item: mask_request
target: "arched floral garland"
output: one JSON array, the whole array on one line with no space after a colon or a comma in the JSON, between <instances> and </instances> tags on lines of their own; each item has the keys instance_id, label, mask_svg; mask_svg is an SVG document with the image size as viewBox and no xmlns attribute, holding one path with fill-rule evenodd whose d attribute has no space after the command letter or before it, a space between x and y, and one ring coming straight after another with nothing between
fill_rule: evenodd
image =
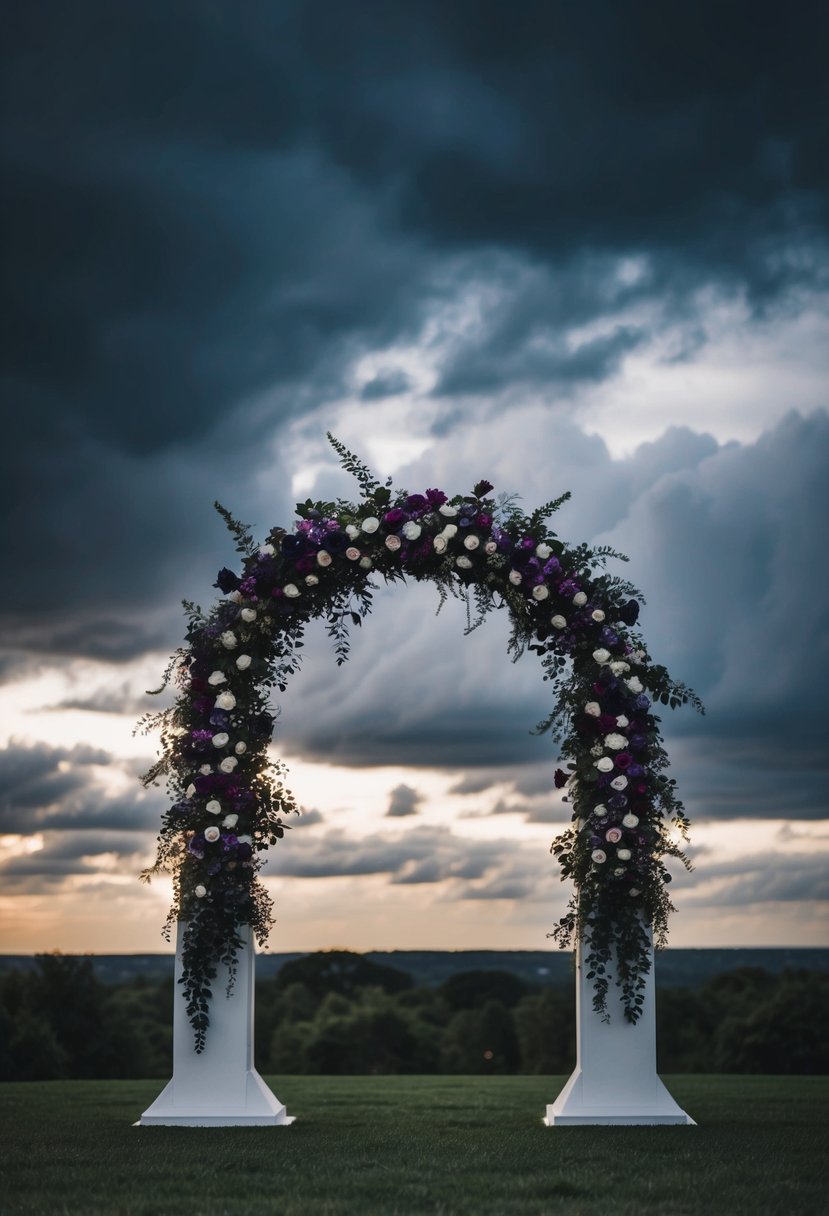
<instances>
[{"instance_id":1,"label":"arched floral garland","mask_svg":"<svg viewBox=\"0 0 829 1216\"><path fill-rule=\"evenodd\" d=\"M220 963L228 966L231 986L245 925L263 945L273 921L271 900L258 877L263 851L283 837L297 805L284 784L284 767L267 755L275 718L269 700L300 667L304 626L325 616L339 665L348 655L348 625L359 625L371 609L373 574L393 582L407 577L436 583L443 601L449 593L467 595L470 631L494 608L507 608L513 625L509 649L514 660L528 649L538 655L554 694L554 709L536 730L556 737L568 771L555 770L555 782L573 805L572 825L552 843L563 878L575 883L567 911L550 935L564 948L583 938L596 1011L606 1015L611 960L627 1019L637 1021L650 959L650 929L658 946L665 943L670 904L665 856L688 863L670 828L686 839L688 823L675 791L652 702L701 704L691 690L671 680L665 668L653 664L635 627L641 596L625 581L604 571L607 557L626 559L607 548L567 547L545 522L569 493L526 516L511 498L492 499L490 482L480 481L470 495L449 497L438 488L411 494L380 484L366 467L329 435L343 465L360 482L361 500L300 504L294 530L273 529L262 546L217 503L242 555L241 573L221 569L216 585L224 596L207 615L187 602L187 645L172 655L162 688L173 678L181 689L174 706L141 720L140 731L161 730L161 757L143 779L147 786L166 776L172 803L163 816L155 865L141 876L172 872L175 893L165 932L183 921L182 979L197 1052L205 1045L212 985Z\"/></svg>"}]
</instances>

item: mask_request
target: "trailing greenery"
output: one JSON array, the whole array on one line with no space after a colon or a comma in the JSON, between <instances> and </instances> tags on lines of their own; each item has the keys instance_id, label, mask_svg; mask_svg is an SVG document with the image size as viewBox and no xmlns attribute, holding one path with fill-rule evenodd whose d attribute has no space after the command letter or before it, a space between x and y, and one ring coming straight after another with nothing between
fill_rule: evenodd
<instances>
[{"instance_id":1,"label":"trailing greenery","mask_svg":"<svg viewBox=\"0 0 829 1216\"><path fill-rule=\"evenodd\" d=\"M689 824L671 778L653 703L701 705L691 690L671 679L664 667L653 665L636 626L640 600L632 585L605 571L607 560L625 559L609 547L566 546L546 522L570 495L563 494L527 515L514 496L492 497L488 480L451 498L440 488L411 494L382 484L360 460L329 435L345 469L355 476L363 495L358 502L301 502L293 530L274 528L263 546L254 545L250 529L217 504L243 558L238 572L223 567L215 583L224 597L207 613L187 603L187 646L175 653L163 681L175 680L180 690L175 705L139 723L161 734L161 755L144 779L148 784L166 778L172 804L163 817L156 864L142 876L172 872L175 892L166 931L182 923L183 984L198 1051L204 1048L213 983L222 964L232 970L247 925L263 943L271 923L271 903L258 877L262 851L283 837L296 805L268 751L275 714L269 697L300 669L306 624L324 619L339 664L349 656L349 630L370 614L376 576L390 583L410 578L435 583L442 603L450 593L467 599L467 632L477 628L492 610L507 610L512 626L508 649L514 661L529 650L538 656L554 698L550 715L538 728L558 740L568 771L557 770L556 782L572 805L573 825L553 843L553 851L574 890L567 912L551 935L564 947L583 941L597 1010L607 1016L611 984L617 984L626 1018L639 1017L652 936L664 945L670 911L668 856L687 864L680 845Z\"/></svg>"}]
</instances>

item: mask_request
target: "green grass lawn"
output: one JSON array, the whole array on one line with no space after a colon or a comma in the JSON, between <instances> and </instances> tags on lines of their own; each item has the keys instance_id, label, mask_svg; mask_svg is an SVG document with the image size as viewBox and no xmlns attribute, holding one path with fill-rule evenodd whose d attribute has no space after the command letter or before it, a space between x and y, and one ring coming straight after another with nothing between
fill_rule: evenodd
<instances>
[{"instance_id":1,"label":"green grass lawn","mask_svg":"<svg viewBox=\"0 0 829 1216\"><path fill-rule=\"evenodd\" d=\"M514 1077L291 1077L267 1079L297 1122L288 1128L135 1128L130 1126L162 1088L158 1082L61 1082L0 1085L0 1210L1 1216L100 1213L128 1216L258 1216L332 1216L488 1214L495 1216L707 1216L719 1212L742 1216L822 1214L829 1210L827 1167L829 1077L669 1077L669 1090L700 1126L547 1128L541 1122L544 1106L556 1096L564 1078Z\"/></svg>"}]
</instances>

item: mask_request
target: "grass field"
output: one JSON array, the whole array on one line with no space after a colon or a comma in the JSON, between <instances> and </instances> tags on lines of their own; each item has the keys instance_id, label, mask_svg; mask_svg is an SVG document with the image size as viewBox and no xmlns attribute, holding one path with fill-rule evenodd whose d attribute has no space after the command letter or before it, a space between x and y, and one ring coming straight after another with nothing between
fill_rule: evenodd
<instances>
[{"instance_id":1,"label":"grass field","mask_svg":"<svg viewBox=\"0 0 829 1216\"><path fill-rule=\"evenodd\" d=\"M298 1121L289 1128L133 1128L131 1123L161 1090L158 1082L61 1082L0 1085L0 1208L1 1216L104 1213L132 1216L243 1216L270 1213L280 1216L451 1216L707 1216L719 1212L744 1216L822 1216L829 1208L827 1165L829 1078L713 1077L668 1077L670 1090L699 1127L544 1128L541 1121L544 1106L556 1096L564 1078L512 1077L269 1077L269 1083Z\"/></svg>"}]
</instances>

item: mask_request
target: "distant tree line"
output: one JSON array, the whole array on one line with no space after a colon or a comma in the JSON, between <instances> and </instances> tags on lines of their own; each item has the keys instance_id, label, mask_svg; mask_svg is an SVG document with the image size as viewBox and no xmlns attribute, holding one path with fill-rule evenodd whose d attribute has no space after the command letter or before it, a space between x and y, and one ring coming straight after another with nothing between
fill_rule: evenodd
<instances>
[{"instance_id":1,"label":"distant tree line","mask_svg":"<svg viewBox=\"0 0 829 1216\"><path fill-rule=\"evenodd\" d=\"M506 971L472 971L456 974L438 987L415 987L408 974L343 950L312 954L286 964L275 978L256 986L256 1063L261 1073L347 1074L351 1073L568 1074L576 1061L573 987L536 987ZM143 978L112 988L96 979L91 959L50 954L37 956L35 969L0 974L0 1080L168 1077L172 1066L172 980L153 983ZM829 974L793 969L776 974L748 966L719 975L698 989L660 988L657 995L659 1071L800 1074L829 1072Z\"/></svg>"}]
</instances>

